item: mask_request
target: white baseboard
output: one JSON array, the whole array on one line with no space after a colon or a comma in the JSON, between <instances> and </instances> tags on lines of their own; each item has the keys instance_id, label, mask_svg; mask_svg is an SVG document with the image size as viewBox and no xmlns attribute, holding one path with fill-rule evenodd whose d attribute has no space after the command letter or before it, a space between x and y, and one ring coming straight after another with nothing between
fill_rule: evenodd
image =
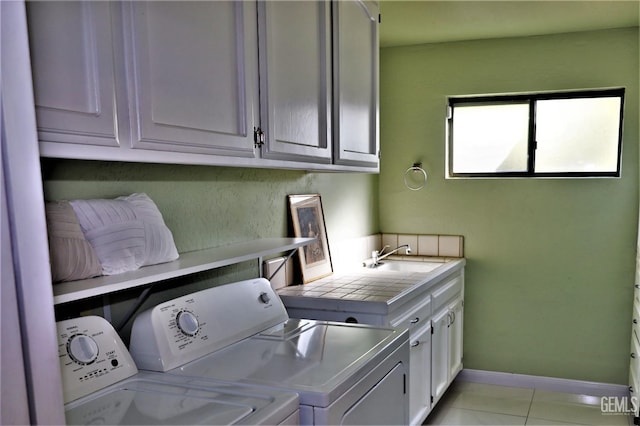
<instances>
[{"instance_id":1,"label":"white baseboard","mask_svg":"<svg viewBox=\"0 0 640 426\"><path fill-rule=\"evenodd\" d=\"M506 386L531 388L552 391L582 394L596 396L600 397L605 396L614 396L618 397L629 396L628 386L624 385L595 382L567 379L500 372L468 369L463 369L458 375L456 380L468 382L473 382Z\"/></svg>"}]
</instances>

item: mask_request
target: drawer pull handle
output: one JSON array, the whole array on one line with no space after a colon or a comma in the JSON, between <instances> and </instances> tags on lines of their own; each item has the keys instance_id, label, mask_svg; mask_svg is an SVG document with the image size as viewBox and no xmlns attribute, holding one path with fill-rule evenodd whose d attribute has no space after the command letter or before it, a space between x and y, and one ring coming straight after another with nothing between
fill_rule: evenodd
<instances>
[{"instance_id":1,"label":"drawer pull handle","mask_svg":"<svg viewBox=\"0 0 640 426\"><path fill-rule=\"evenodd\" d=\"M410 321L410 324L415 324L419 322L420 320L420 318L418 317L415 318Z\"/></svg>"},{"instance_id":2,"label":"drawer pull handle","mask_svg":"<svg viewBox=\"0 0 640 426\"><path fill-rule=\"evenodd\" d=\"M634 318L632 322L634 323L632 324L638 324L638 320Z\"/></svg>"},{"instance_id":3,"label":"drawer pull handle","mask_svg":"<svg viewBox=\"0 0 640 426\"><path fill-rule=\"evenodd\" d=\"M410 344L412 345L409 346L413 347L416 347L420 345L420 341L416 341Z\"/></svg>"},{"instance_id":4,"label":"drawer pull handle","mask_svg":"<svg viewBox=\"0 0 640 426\"><path fill-rule=\"evenodd\" d=\"M636 358L636 354L634 353L632 353L630 354L631 358L635 359Z\"/></svg>"}]
</instances>

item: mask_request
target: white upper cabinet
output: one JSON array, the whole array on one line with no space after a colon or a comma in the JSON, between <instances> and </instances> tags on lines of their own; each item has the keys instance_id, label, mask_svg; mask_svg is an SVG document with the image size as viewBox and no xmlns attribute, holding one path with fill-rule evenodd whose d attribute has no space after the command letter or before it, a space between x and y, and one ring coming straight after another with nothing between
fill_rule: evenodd
<instances>
[{"instance_id":1,"label":"white upper cabinet","mask_svg":"<svg viewBox=\"0 0 640 426\"><path fill-rule=\"evenodd\" d=\"M333 2L334 47L333 53L334 85L334 104L333 125L334 163L345 164L373 167L378 167L379 161L379 106L378 86L379 52L378 31L379 13L376 3L356 0Z\"/></svg>"},{"instance_id":2,"label":"white upper cabinet","mask_svg":"<svg viewBox=\"0 0 640 426\"><path fill-rule=\"evenodd\" d=\"M74 2L68 1L54 2L44 1L40 2L27 2L28 20L35 100L39 137L42 144L61 142L67 144L66 148L70 150L76 148L72 144L107 146L118 146L119 140L116 130L114 89L113 50L110 4L106 2Z\"/></svg>"},{"instance_id":3,"label":"white upper cabinet","mask_svg":"<svg viewBox=\"0 0 640 426\"><path fill-rule=\"evenodd\" d=\"M260 46L261 128L265 138L262 153L264 158L284 159L331 163L331 135L330 131L331 101L331 26L330 3L322 1L260 1L258 5L258 18Z\"/></svg>"},{"instance_id":4,"label":"white upper cabinet","mask_svg":"<svg viewBox=\"0 0 640 426\"><path fill-rule=\"evenodd\" d=\"M253 167L376 172L378 168L378 16L376 5L355 0L243 1L27 1L40 153L42 157Z\"/></svg>"},{"instance_id":5,"label":"white upper cabinet","mask_svg":"<svg viewBox=\"0 0 640 426\"><path fill-rule=\"evenodd\" d=\"M129 110L131 125L131 145L136 148L250 157L254 156L253 126L257 119L257 56L255 4L251 2L215 1L171 2L165 1L125 2L123 8Z\"/></svg>"}]
</instances>

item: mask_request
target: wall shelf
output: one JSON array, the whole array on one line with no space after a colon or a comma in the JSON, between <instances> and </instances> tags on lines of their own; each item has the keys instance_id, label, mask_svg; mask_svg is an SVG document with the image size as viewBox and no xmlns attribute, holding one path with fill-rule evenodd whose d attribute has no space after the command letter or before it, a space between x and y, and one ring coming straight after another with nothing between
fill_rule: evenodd
<instances>
[{"instance_id":1,"label":"wall shelf","mask_svg":"<svg viewBox=\"0 0 640 426\"><path fill-rule=\"evenodd\" d=\"M143 267L137 270L109 276L103 276L82 280L58 283L53 285L54 304L61 304L145 285L165 280L213 269L288 251L304 246L311 242L315 238L266 238L251 241L238 243L180 254L180 258L171 262Z\"/></svg>"}]
</instances>

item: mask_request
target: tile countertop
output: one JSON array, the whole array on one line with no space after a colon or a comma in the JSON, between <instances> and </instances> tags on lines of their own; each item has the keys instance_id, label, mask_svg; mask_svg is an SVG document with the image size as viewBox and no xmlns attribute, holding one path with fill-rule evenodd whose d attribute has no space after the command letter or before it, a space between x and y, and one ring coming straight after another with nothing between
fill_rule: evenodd
<instances>
[{"instance_id":1,"label":"tile countertop","mask_svg":"<svg viewBox=\"0 0 640 426\"><path fill-rule=\"evenodd\" d=\"M360 312L386 315L408 302L449 276L463 268L466 262L464 258L458 259L441 259L437 261L441 265L428 272L407 272L376 270L363 267L346 272L339 273L302 285L285 287L278 290L279 295L287 308L296 308L330 310L350 312Z\"/></svg>"}]
</instances>

